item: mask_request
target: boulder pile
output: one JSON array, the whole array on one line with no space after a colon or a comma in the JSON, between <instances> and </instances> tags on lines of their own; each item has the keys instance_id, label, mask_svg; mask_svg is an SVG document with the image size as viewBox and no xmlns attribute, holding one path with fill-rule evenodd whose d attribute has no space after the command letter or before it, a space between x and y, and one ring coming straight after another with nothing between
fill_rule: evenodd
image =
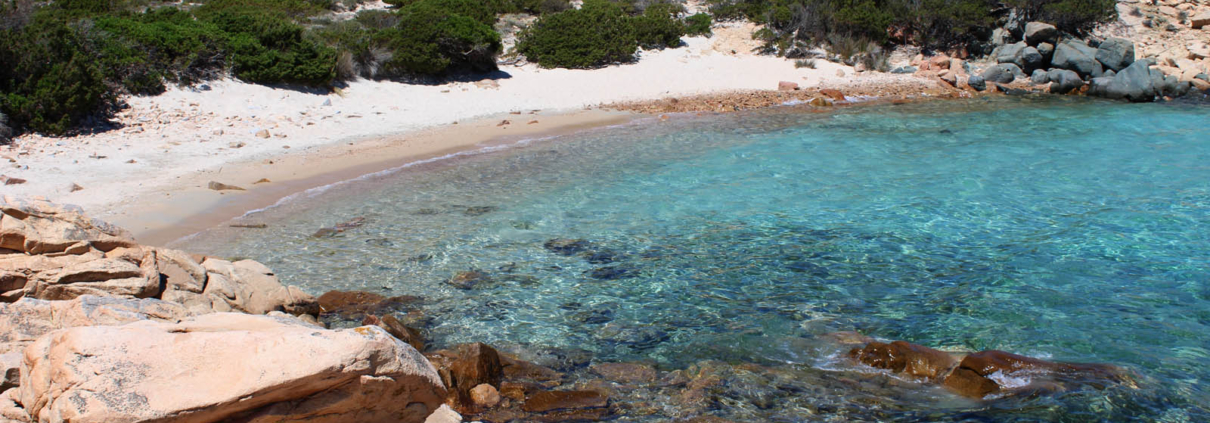
<instances>
[{"instance_id":1,"label":"boulder pile","mask_svg":"<svg viewBox=\"0 0 1210 423\"><path fill-rule=\"evenodd\" d=\"M990 41L995 46L989 56L995 63L986 67L977 75L979 82L972 76L969 85L976 90L982 90L983 83L1007 84L1028 78L1028 83L1046 88L1055 94L1084 93L1094 96L1138 102L1153 101L1158 98L1182 96L1194 90L1205 92L1210 90L1210 80L1203 65L1187 59L1184 67L1159 65L1155 59L1136 59L1135 44L1128 39L1112 37L1090 43L1061 33L1052 25L1039 22L1028 22L1019 36L1014 36L1012 31L1001 31Z\"/></svg>"},{"instance_id":2,"label":"boulder pile","mask_svg":"<svg viewBox=\"0 0 1210 423\"><path fill-rule=\"evenodd\" d=\"M253 260L230 261L137 244L127 231L84 216L78 208L58 206L45 201L2 198L0 205L0 423L61 422L208 422L231 421L286 422L423 422L440 408L447 395L442 376L418 350L380 326L365 326L329 331L317 322L320 302L296 287L283 285L269 268Z\"/></svg>"}]
</instances>

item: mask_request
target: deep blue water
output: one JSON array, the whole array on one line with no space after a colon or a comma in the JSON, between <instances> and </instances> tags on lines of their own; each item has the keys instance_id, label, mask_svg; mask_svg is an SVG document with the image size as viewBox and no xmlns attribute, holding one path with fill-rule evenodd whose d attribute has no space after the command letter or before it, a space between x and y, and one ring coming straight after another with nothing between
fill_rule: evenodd
<instances>
[{"instance_id":1,"label":"deep blue water","mask_svg":"<svg viewBox=\"0 0 1210 423\"><path fill-rule=\"evenodd\" d=\"M352 183L248 217L270 225L264 230L215 229L184 242L181 248L219 255L255 258L275 269L284 280L317 294L337 288L423 296L429 334L438 346L470 341L589 350L596 361L650 361L665 369L679 369L703 360L791 364L821 374L843 373L833 359L797 345L824 333L849 330L956 351L997 349L1062 361L1114 363L1135 372L1139 387L1082 388L1060 395L988 404L953 402L938 391L927 401L905 400L870 419L934 420L1207 421L1210 415L1210 136L1210 108L1175 104L1128 104L1053 98L1049 99L985 99L849 108L820 114L797 108L673 119L592 131L484 155L412 167L391 175ZM496 283L471 290L456 289L443 281L470 268L492 275ZM592 254L563 256L542 246L551 238L585 239ZM783 421L816 420L820 416L785 407L740 417ZM330 238L312 238L315 229L364 216L368 224ZM843 402L847 393L833 389L822 394L794 393L804 402Z\"/></svg>"}]
</instances>

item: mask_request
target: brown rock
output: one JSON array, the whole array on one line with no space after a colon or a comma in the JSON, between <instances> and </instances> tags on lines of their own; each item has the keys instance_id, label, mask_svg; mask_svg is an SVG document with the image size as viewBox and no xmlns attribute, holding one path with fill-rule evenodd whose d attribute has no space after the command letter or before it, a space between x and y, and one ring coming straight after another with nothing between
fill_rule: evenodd
<instances>
[{"instance_id":1,"label":"brown rock","mask_svg":"<svg viewBox=\"0 0 1210 423\"><path fill-rule=\"evenodd\" d=\"M62 252L73 246L84 245L104 252L119 247L128 247L136 245L130 233L118 227L84 216L79 208L63 207L47 202L35 200L19 200L5 196L0 202L0 249L14 250L32 254L42 254Z\"/></svg>"},{"instance_id":2,"label":"brown rock","mask_svg":"<svg viewBox=\"0 0 1210 423\"><path fill-rule=\"evenodd\" d=\"M503 369L499 355L496 350L485 344L479 343L458 345L454 350L441 350L427 355L448 389L456 404L465 406L473 403L470 396L470 390L479 385L486 384L499 388L503 374Z\"/></svg>"},{"instance_id":3,"label":"brown rock","mask_svg":"<svg viewBox=\"0 0 1210 423\"><path fill-rule=\"evenodd\" d=\"M393 315L388 314L381 317L380 321L377 325L387 330L391 335L408 344L417 350L423 352L425 349L425 341L420 331L416 329L406 326Z\"/></svg>"},{"instance_id":4,"label":"brown rock","mask_svg":"<svg viewBox=\"0 0 1210 423\"><path fill-rule=\"evenodd\" d=\"M459 289L468 290L484 285L492 283L494 279L482 271L474 270L459 272L446 281L447 284Z\"/></svg>"},{"instance_id":5,"label":"brown rock","mask_svg":"<svg viewBox=\"0 0 1210 423\"><path fill-rule=\"evenodd\" d=\"M988 395L1008 391L1017 391L1034 387L1051 386L1049 382L1058 381L1084 382L1095 381L1117 383L1133 383L1130 377L1117 367L1101 364L1057 363L995 350L988 350L967 355L944 381L943 385L948 389L961 395L973 398L983 398ZM1027 375L1023 378L1015 378L1030 383L1027 385L1002 385L1001 381L1012 380L1019 375Z\"/></svg>"},{"instance_id":6,"label":"brown rock","mask_svg":"<svg viewBox=\"0 0 1210 423\"><path fill-rule=\"evenodd\" d=\"M233 190L244 191L244 188L232 185L221 183L214 181L210 181L207 185L209 189L218 191Z\"/></svg>"},{"instance_id":7,"label":"brown rock","mask_svg":"<svg viewBox=\"0 0 1210 423\"><path fill-rule=\"evenodd\" d=\"M783 81L778 81L778 91L793 91L799 89L799 85L795 82Z\"/></svg>"},{"instance_id":8,"label":"brown rock","mask_svg":"<svg viewBox=\"0 0 1210 423\"><path fill-rule=\"evenodd\" d=\"M564 376L564 374L550 368L526 361L520 359L516 357L505 354L500 354L501 360L505 377L511 380L524 380L540 382L560 381Z\"/></svg>"},{"instance_id":9,"label":"brown rock","mask_svg":"<svg viewBox=\"0 0 1210 423\"><path fill-rule=\"evenodd\" d=\"M261 138L266 138L264 139L270 138L271 134L268 130L263 129L255 133L255 136Z\"/></svg>"},{"instance_id":10,"label":"brown rock","mask_svg":"<svg viewBox=\"0 0 1210 423\"><path fill-rule=\"evenodd\" d=\"M69 192L75 192L83 190L84 188L79 185L75 183L72 183L69 187Z\"/></svg>"},{"instance_id":11,"label":"brown rock","mask_svg":"<svg viewBox=\"0 0 1210 423\"><path fill-rule=\"evenodd\" d=\"M608 406L608 397L594 391L543 391L530 396L525 402L522 409L527 412L548 412L558 410L600 408Z\"/></svg>"},{"instance_id":12,"label":"brown rock","mask_svg":"<svg viewBox=\"0 0 1210 423\"><path fill-rule=\"evenodd\" d=\"M823 95L828 97L836 101L846 101L846 98L842 92L838 90L834 89L822 89L818 92Z\"/></svg>"},{"instance_id":13,"label":"brown rock","mask_svg":"<svg viewBox=\"0 0 1210 423\"><path fill-rule=\"evenodd\" d=\"M12 185L23 184L27 182L25 179L15 177L11 177L4 175L0 175L0 181L5 185Z\"/></svg>"},{"instance_id":14,"label":"brown rock","mask_svg":"<svg viewBox=\"0 0 1210 423\"><path fill-rule=\"evenodd\" d=\"M342 317L352 319L358 319L367 314L386 314L392 311L397 311L403 305L419 301L420 297L408 296L385 297L376 293L360 291L330 291L320 296L318 302L324 314L336 314Z\"/></svg>"},{"instance_id":15,"label":"brown rock","mask_svg":"<svg viewBox=\"0 0 1210 423\"><path fill-rule=\"evenodd\" d=\"M25 350L24 376L16 397L27 413L46 421L104 422L115 421L210 422L222 421L397 422L421 422L440 405L444 391L435 370L416 352L398 349L399 343L380 328L363 327L336 331L323 330L289 319L216 312L177 323L151 322L128 325L71 328L40 338Z\"/></svg>"},{"instance_id":16,"label":"brown rock","mask_svg":"<svg viewBox=\"0 0 1210 423\"><path fill-rule=\"evenodd\" d=\"M657 373L654 367L648 365L635 363L600 363L590 367L591 371L608 380L625 384L642 383L650 383L656 380Z\"/></svg>"},{"instance_id":17,"label":"brown rock","mask_svg":"<svg viewBox=\"0 0 1210 423\"><path fill-rule=\"evenodd\" d=\"M864 347L852 349L849 353L850 357L869 366L929 381L941 381L956 364L957 360L948 353L941 351L901 341L895 341L888 344L879 342L871 342Z\"/></svg>"},{"instance_id":18,"label":"brown rock","mask_svg":"<svg viewBox=\"0 0 1210 423\"><path fill-rule=\"evenodd\" d=\"M951 62L951 58L944 54L941 54L931 57L929 61L932 69L939 70L949 69Z\"/></svg>"},{"instance_id":19,"label":"brown rock","mask_svg":"<svg viewBox=\"0 0 1210 423\"><path fill-rule=\"evenodd\" d=\"M496 388L488 384L480 384L470 390L470 397L476 406L488 408L496 406L502 398Z\"/></svg>"}]
</instances>

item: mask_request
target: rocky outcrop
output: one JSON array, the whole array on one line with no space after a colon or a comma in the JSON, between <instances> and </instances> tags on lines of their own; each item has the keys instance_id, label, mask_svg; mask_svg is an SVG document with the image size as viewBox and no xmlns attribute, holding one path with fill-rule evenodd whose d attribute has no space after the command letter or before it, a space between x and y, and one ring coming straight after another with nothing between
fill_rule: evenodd
<instances>
[{"instance_id":1,"label":"rocky outcrop","mask_svg":"<svg viewBox=\"0 0 1210 423\"><path fill-rule=\"evenodd\" d=\"M1025 76L1024 72L1016 65L1011 63L1002 63L997 65L992 66L985 70L981 76L984 81L998 83L1012 83L1016 78Z\"/></svg>"},{"instance_id":2,"label":"rocky outcrop","mask_svg":"<svg viewBox=\"0 0 1210 423\"><path fill-rule=\"evenodd\" d=\"M178 303L195 312L236 311L258 314L279 311L295 315L317 316L319 309L315 299L294 286L283 286L270 269L252 260L233 262L210 257L193 256L176 250L138 245L127 231L84 216L79 209L68 206L57 206L46 201L18 200L6 197L0 204L0 301L12 302L24 297L48 300L69 300L87 295L123 298L155 298Z\"/></svg>"},{"instance_id":3,"label":"rocky outcrop","mask_svg":"<svg viewBox=\"0 0 1210 423\"><path fill-rule=\"evenodd\" d=\"M1072 70L1083 76L1099 77L1103 72L1103 68L1100 62L1096 60L1097 49L1089 46L1082 41L1071 39L1060 42L1056 47L1052 59L1051 66L1056 68Z\"/></svg>"},{"instance_id":4,"label":"rocky outcrop","mask_svg":"<svg viewBox=\"0 0 1210 423\"><path fill-rule=\"evenodd\" d=\"M954 354L900 341L885 343L875 341L849 351L849 357L860 364L889 371L902 377L940 385L957 394L972 398L981 399L993 395L1004 395L1038 390L1061 391L1066 384L1134 384L1126 371L1114 366L1101 364L1056 363L995 350L984 351L965 355Z\"/></svg>"},{"instance_id":5,"label":"rocky outcrop","mask_svg":"<svg viewBox=\"0 0 1210 423\"><path fill-rule=\"evenodd\" d=\"M1105 68L1110 69L1116 72L1120 71L1135 61L1135 52L1134 43L1128 40L1121 38L1110 38L1105 40L1097 47L1097 51L1095 56L1096 60L1103 64Z\"/></svg>"},{"instance_id":6,"label":"rocky outcrop","mask_svg":"<svg viewBox=\"0 0 1210 423\"><path fill-rule=\"evenodd\" d=\"M1031 46L1037 46L1043 43L1054 43L1058 36L1058 31L1054 25L1040 22L1030 22L1025 25L1024 36L1024 41Z\"/></svg>"},{"instance_id":7,"label":"rocky outcrop","mask_svg":"<svg viewBox=\"0 0 1210 423\"><path fill-rule=\"evenodd\" d=\"M78 327L57 331L40 338L26 350L16 400L34 421L104 422L113 421L202 422L232 421L385 422L421 422L440 406L445 391L436 370L417 352L378 328L364 327L335 331L321 330L292 318L214 312L177 323L145 321L120 326Z\"/></svg>"},{"instance_id":8,"label":"rocky outcrop","mask_svg":"<svg viewBox=\"0 0 1210 423\"><path fill-rule=\"evenodd\" d=\"M1043 83L1050 82L1049 89L1051 93L1058 94L1066 94L1078 90L1084 86L1084 82L1076 72L1069 70L1057 69L1053 69L1046 73L1046 79Z\"/></svg>"}]
</instances>

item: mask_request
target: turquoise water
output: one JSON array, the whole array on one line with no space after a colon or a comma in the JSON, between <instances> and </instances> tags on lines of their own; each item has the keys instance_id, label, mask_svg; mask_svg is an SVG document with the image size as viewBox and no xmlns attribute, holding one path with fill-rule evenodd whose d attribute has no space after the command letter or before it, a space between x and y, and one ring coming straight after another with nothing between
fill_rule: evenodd
<instances>
[{"instance_id":1,"label":"turquoise water","mask_svg":"<svg viewBox=\"0 0 1210 423\"><path fill-rule=\"evenodd\" d=\"M775 421L820 420L819 403L843 407L851 419L920 420L1210 421L1210 334L1210 108L1176 104L1126 104L1058 98L1016 98L861 107L819 114L796 108L651 121L537 142L498 152L408 167L396 173L344 184L245 218L270 225L264 230L215 229L186 240L177 247L223 256L252 257L274 268L285 281L313 292L354 289L423 297L424 328L437 346L471 341L582 351L596 361L646 361L670 371L707 359L792 366L819 389L781 390L777 406L763 407L741 392L715 415ZM972 404L920 386L893 389L878 400L854 400L870 393L835 382L853 370L807 344L821 334L848 330L955 351L997 349L1062 361L1113 363L1136 373L1139 387L1082 387L1055 395ZM469 268L484 271L494 281L465 291L444 282ZM543 246L553 238L584 239L588 254L562 255ZM359 217L368 223L332 237L312 237L314 231Z\"/></svg>"}]
</instances>

